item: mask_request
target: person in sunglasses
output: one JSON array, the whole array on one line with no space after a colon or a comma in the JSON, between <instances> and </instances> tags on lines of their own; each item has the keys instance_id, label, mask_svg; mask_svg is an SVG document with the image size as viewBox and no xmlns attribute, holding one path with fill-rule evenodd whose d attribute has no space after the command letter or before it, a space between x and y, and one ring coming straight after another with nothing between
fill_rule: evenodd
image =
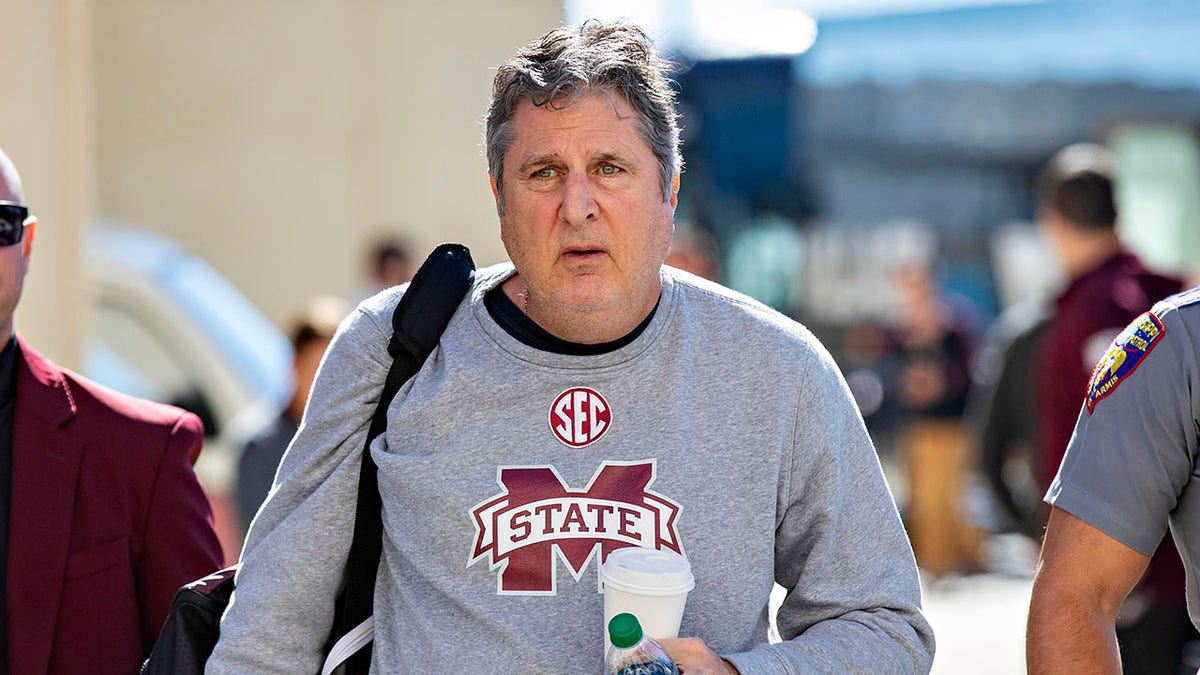
<instances>
[{"instance_id":1,"label":"person in sunglasses","mask_svg":"<svg viewBox=\"0 0 1200 675\"><path fill-rule=\"evenodd\" d=\"M24 203L20 177L11 159L0 149L0 339L5 340L0 355L0 583L0 673L135 673L151 649L177 588L221 566L223 555L213 526L210 507L192 468L201 448L203 429L198 417L177 408L116 393L50 362L14 331L14 315L28 271L37 222Z\"/></svg>"}]
</instances>

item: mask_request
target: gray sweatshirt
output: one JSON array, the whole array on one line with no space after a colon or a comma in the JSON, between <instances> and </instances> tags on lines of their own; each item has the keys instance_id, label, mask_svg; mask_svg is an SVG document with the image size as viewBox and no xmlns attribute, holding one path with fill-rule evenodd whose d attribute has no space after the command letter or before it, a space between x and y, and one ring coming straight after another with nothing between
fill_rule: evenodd
<instances>
[{"instance_id":1,"label":"gray sweatshirt","mask_svg":"<svg viewBox=\"0 0 1200 675\"><path fill-rule=\"evenodd\" d=\"M921 612L915 561L862 419L832 358L806 328L744 296L665 267L659 308L641 336L617 350L597 356L556 355L524 345L499 326L485 309L482 296L512 274L511 264L484 269L422 370L404 386L390 406L388 430L370 448L379 470L385 532L375 600L374 672L555 673L601 672L604 607L596 570L609 551L629 544L675 550L689 557L697 584L688 597L679 635L699 637L744 673L928 672L934 637ZM321 365L301 428L282 461L272 493L250 528L234 595L207 673L317 672L351 536L361 447L387 368L391 313L402 291L392 289L364 302L342 325ZM775 581L788 590L776 620L783 642L768 644L768 599Z\"/></svg>"}]
</instances>

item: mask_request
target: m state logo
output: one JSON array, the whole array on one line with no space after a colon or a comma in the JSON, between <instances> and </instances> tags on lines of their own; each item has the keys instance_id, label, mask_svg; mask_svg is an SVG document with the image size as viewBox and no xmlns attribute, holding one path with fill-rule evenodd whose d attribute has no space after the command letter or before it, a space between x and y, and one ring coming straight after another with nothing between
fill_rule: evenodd
<instances>
[{"instance_id":1,"label":"m state logo","mask_svg":"<svg viewBox=\"0 0 1200 675\"><path fill-rule=\"evenodd\" d=\"M656 461L648 460L637 462L604 462L584 490L568 488L553 466L497 468L497 481L505 491L471 508L476 534L468 567L487 557L490 570L498 570L498 595L552 595L556 593L557 557L564 562L577 582L592 557L600 550L600 562L613 550L627 546L641 546L683 552L675 525L681 507L677 503L648 489L655 479Z\"/></svg>"},{"instance_id":2,"label":"m state logo","mask_svg":"<svg viewBox=\"0 0 1200 675\"><path fill-rule=\"evenodd\" d=\"M611 426L611 410L606 400L595 390L585 387L575 387L562 392L551 405L549 413L549 425L555 436L559 441L572 448L583 448L597 441Z\"/></svg>"}]
</instances>

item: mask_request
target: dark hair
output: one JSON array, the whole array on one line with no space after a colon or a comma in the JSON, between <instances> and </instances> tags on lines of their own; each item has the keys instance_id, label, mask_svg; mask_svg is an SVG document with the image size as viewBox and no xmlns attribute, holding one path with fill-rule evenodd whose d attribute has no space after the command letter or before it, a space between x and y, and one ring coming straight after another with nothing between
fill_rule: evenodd
<instances>
[{"instance_id":1,"label":"dark hair","mask_svg":"<svg viewBox=\"0 0 1200 675\"><path fill-rule=\"evenodd\" d=\"M485 142L489 171L495 180L499 210L503 211L503 165L505 155L512 143L512 119L520 102L527 100L534 105L561 109L573 104L583 93L598 90L618 95L632 107L640 117L641 133L659 162L664 201L670 198L673 177L682 170L675 94L666 75L670 64L661 57L645 32L631 24L591 20L576 28L565 27L553 30L522 48L499 68L493 82L492 98L487 112Z\"/></svg>"},{"instance_id":2,"label":"dark hair","mask_svg":"<svg viewBox=\"0 0 1200 675\"><path fill-rule=\"evenodd\" d=\"M290 337L294 352L298 353L307 345L314 342L331 340L335 334L339 324L348 313L350 308L347 302L338 296L322 295L313 298L307 302L294 319L290 334Z\"/></svg>"},{"instance_id":3,"label":"dark hair","mask_svg":"<svg viewBox=\"0 0 1200 675\"><path fill-rule=\"evenodd\" d=\"M412 260L410 249L406 241L398 238L381 239L374 243L369 252L371 269L377 276L381 276L389 260L396 259L406 264L410 264Z\"/></svg>"},{"instance_id":4,"label":"dark hair","mask_svg":"<svg viewBox=\"0 0 1200 675\"><path fill-rule=\"evenodd\" d=\"M1093 144L1076 144L1060 150L1048 164L1039 181L1039 203L1052 209L1073 226L1085 230L1111 230L1115 228L1117 217L1112 170L1112 157L1106 148Z\"/></svg>"}]
</instances>

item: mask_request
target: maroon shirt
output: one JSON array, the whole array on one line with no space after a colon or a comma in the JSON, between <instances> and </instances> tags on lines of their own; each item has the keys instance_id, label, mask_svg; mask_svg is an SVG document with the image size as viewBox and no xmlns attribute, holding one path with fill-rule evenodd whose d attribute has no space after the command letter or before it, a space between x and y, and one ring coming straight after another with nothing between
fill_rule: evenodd
<instances>
[{"instance_id":1,"label":"maroon shirt","mask_svg":"<svg viewBox=\"0 0 1200 675\"><path fill-rule=\"evenodd\" d=\"M1056 475L1079 416L1094 363L1112 339L1135 318L1152 307L1155 302L1183 289L1183 280L1149 271L1131 252L1121 251L1096 268L1074 280L1061 295L1045 329L1036 357L1035 396L1039 442L1039 484L1043 493ZM1182 564L1169 541L1164 543L1151 561L1144 586L1160 601L1184 602L1184 578Z\"/></svg>"},{"instance_id":2,"label":"maroon shirt","mask_svg":"<svg viewBox=\"0 0 1200 675\"><path fill-rule=\"evenodd\" d=\"M1183 284L1179 278L1158 274L1147 269L1131 252L1121 251L1094 269L1074 280L1058 299L1038 349L1035 380L1039 435L1039 485L1045 491L1057 472L1079 415L1094 364L1113 338L1129 323L1159 300L1182 290Z\"/></svg>"}]
</instances>

